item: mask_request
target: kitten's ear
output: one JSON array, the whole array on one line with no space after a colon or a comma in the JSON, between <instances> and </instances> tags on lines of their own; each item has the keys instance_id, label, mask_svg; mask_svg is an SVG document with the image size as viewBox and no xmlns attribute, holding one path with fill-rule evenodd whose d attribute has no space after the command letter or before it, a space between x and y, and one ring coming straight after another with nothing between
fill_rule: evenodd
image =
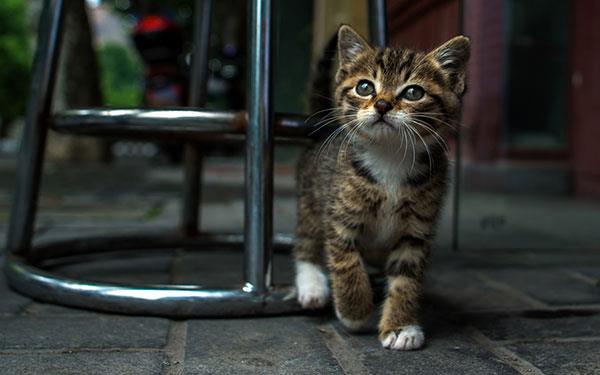
<instances>
[{"instance_id":1,"label":"kitten's ear","mask_svg":"<svg viewBox=\"0 0 600 375\"><path fill-rule=\"evenodd\" d=\"M351 62L355 60L357 56L366 51L371 49L367 41L360 36L354 29L347 25L342 25L338 31L338 47L340 63L343 65Z\"/></svg>"},{"instance_id":2,"label":"kitten's ear","mask_svg":"<svg viewBox=\"0 0 600 375\"><path fill-rule=\"evenodd\" d=\"M447 72L451 79L456 93L462 95L465 89L466 69L470 54L470 39L464 36L457 36L443 44L428 54L440 64L441 69Z\"/></svg>"}]
</instances>

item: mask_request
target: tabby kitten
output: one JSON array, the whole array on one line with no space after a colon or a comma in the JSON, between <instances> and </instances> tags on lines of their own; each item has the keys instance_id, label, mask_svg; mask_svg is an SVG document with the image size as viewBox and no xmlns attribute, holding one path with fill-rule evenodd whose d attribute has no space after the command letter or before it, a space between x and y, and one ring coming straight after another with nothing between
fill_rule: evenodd
<instances>
[{"instance_id":1,"label":"tabby kitten","mask_svg":"<svg viewBox=\"0 0 600 375\"><path fill-rule=\"evenodd\" d=\"M415 52L407 49L373 48L350 27L343 25L336 34L339 65L335 79L332 108L324 109L322 104L313 110L329 110L337 128L329 137L308 149L300 159L298 174L300 194L297 242L294 248L298 301L305 308L320 308L327 304L330 294L324 264L328 268L336 315L345 326L353 330L362 329L374 310L373 294L366 268L366 264L384 268L387 278L388 288L379 325L379 339L385 348L400 350L416 349L424 345L424 335L418 321L418 307L424 271L446 189L448 161L445 152L445 140L451 133L458 118L465 87L465 72L470 49L469 38L457 36L429 53ZM320 63L321 70L331 64L330 59Z\"/></svg>"}]
</instances>

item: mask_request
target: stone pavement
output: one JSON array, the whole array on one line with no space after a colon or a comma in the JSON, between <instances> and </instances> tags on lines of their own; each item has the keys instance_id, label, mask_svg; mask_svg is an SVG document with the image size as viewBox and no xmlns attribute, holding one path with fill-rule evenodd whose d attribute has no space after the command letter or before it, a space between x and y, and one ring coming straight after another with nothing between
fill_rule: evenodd
<instances>
[{"instance_id":1,"label":"stone pavement","mask_svg":"<svg viewBox=\"0 0 600 375\"><path fill-rule=\"evenodd\" d=\"M374 333L350 334L339 325L329 310L311 314L262 318L170 320L157 317L140 317L98 313L35 302L8 289L4 280L0 277L0 374L365 374L600 374L600 287L596 284L600 274L600 251L582 249L465 251L453 255L442 243L436 250L426 281L426 293L423 304L423 322L428 340L425 349L413 352L393 352L382 349ZM157 230L171 228L176 224L178 206L176 185L181 177L171 169L155 170L150 177L142 170L118 167L110 170L98 169L88 173L75 167L71 178L60 170L50 170L44 189L37 229L40 239L105 232L124 231L149 227ZM72 264L61 267L57 272L91 280L148 283L241 283L242 256L238 252L196 253L186 250L169 251L165 250L134 257L129 255L83 264ZM241 187L237 178L222 171L207 176L208 188L203 199L209 203L204 212L204 228L238 231L241 226ZM276 228L284 232L293 229L293 182L283 170L277 185ZM290 283L292 279L291 261L288 254L275 254L275 283ZM0 185L0 235L5 236L10 174L6 174Z\"/></svg>"}]
</instances>

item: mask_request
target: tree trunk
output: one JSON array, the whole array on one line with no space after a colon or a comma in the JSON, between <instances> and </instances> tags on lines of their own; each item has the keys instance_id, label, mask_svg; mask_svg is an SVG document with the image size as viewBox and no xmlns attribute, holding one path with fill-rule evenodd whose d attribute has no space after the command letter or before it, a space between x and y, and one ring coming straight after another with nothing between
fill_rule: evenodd
<instances>
[{"instance_id":1,"label":"tree trunk","mask_svg":"<svg viewBox=\"0 0 600 375\"><path fill-rule=\"evenodd\" d=\"M82 107L97 107L102 105L102 95L98 63L93 43L88 17L84 0L66 0L65 5L66 12L63 41L59 63L59 72L55 97L55 109L59 110L64 109ZM106 160L108 155L106 141L78 136L78 137L67 136L51 133L47 150L49 159L59 161L93 161Z\"/></svg>"}]
</instances>

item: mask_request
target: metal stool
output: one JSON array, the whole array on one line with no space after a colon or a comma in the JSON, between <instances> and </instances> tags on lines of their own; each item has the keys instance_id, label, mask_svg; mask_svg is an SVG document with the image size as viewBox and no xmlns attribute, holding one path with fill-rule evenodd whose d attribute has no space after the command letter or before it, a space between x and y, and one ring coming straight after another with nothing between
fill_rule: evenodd
<instances>
[{"instance_id":1,"label":"metal stool","mask_svg":"<svg viewBox=\"0 0 600 375\"><path fill-rule=\"evenodd\" d=\"M196 0L194 31L194 52L191 78L190 109L157 110L79 109L51 115L51 105L65 9L63 0L49 0L44 2L25 125L17 168L17 181L8 234L5 271L8 282L15 290L39 300L71 306L112 312L177 317L264 315L299 311L300 307L290 295L292 288L271 286L272 248L276 247L289 249L292 244L292 236L272 236L273 152L274 137L306 137L311 130L300 117L273 114L271 84L271 69L273 50L273 0L250 0L248 103L247 112L215 111L199 109L205 102L211 0ZM177 234L137 234L125 236L110 236L54 241L32 246L33 232L47 132L49 128L62 133L160 140L167 139L178 140L186 143L185 180L181 229ZM246 284L236 289L209 289L186 285L137 286L83 281L60 276L43 268L50 262L75 256L126 250L146 250L178 247L205 248L244 248ZM217 137L242 138L245 132L246 141L245 192L245 235L198 233L201 166L200 142ZM376 45L385 45L385 0L371 0L370 5L371 35Z\"/></svg>"}]
</instances>

